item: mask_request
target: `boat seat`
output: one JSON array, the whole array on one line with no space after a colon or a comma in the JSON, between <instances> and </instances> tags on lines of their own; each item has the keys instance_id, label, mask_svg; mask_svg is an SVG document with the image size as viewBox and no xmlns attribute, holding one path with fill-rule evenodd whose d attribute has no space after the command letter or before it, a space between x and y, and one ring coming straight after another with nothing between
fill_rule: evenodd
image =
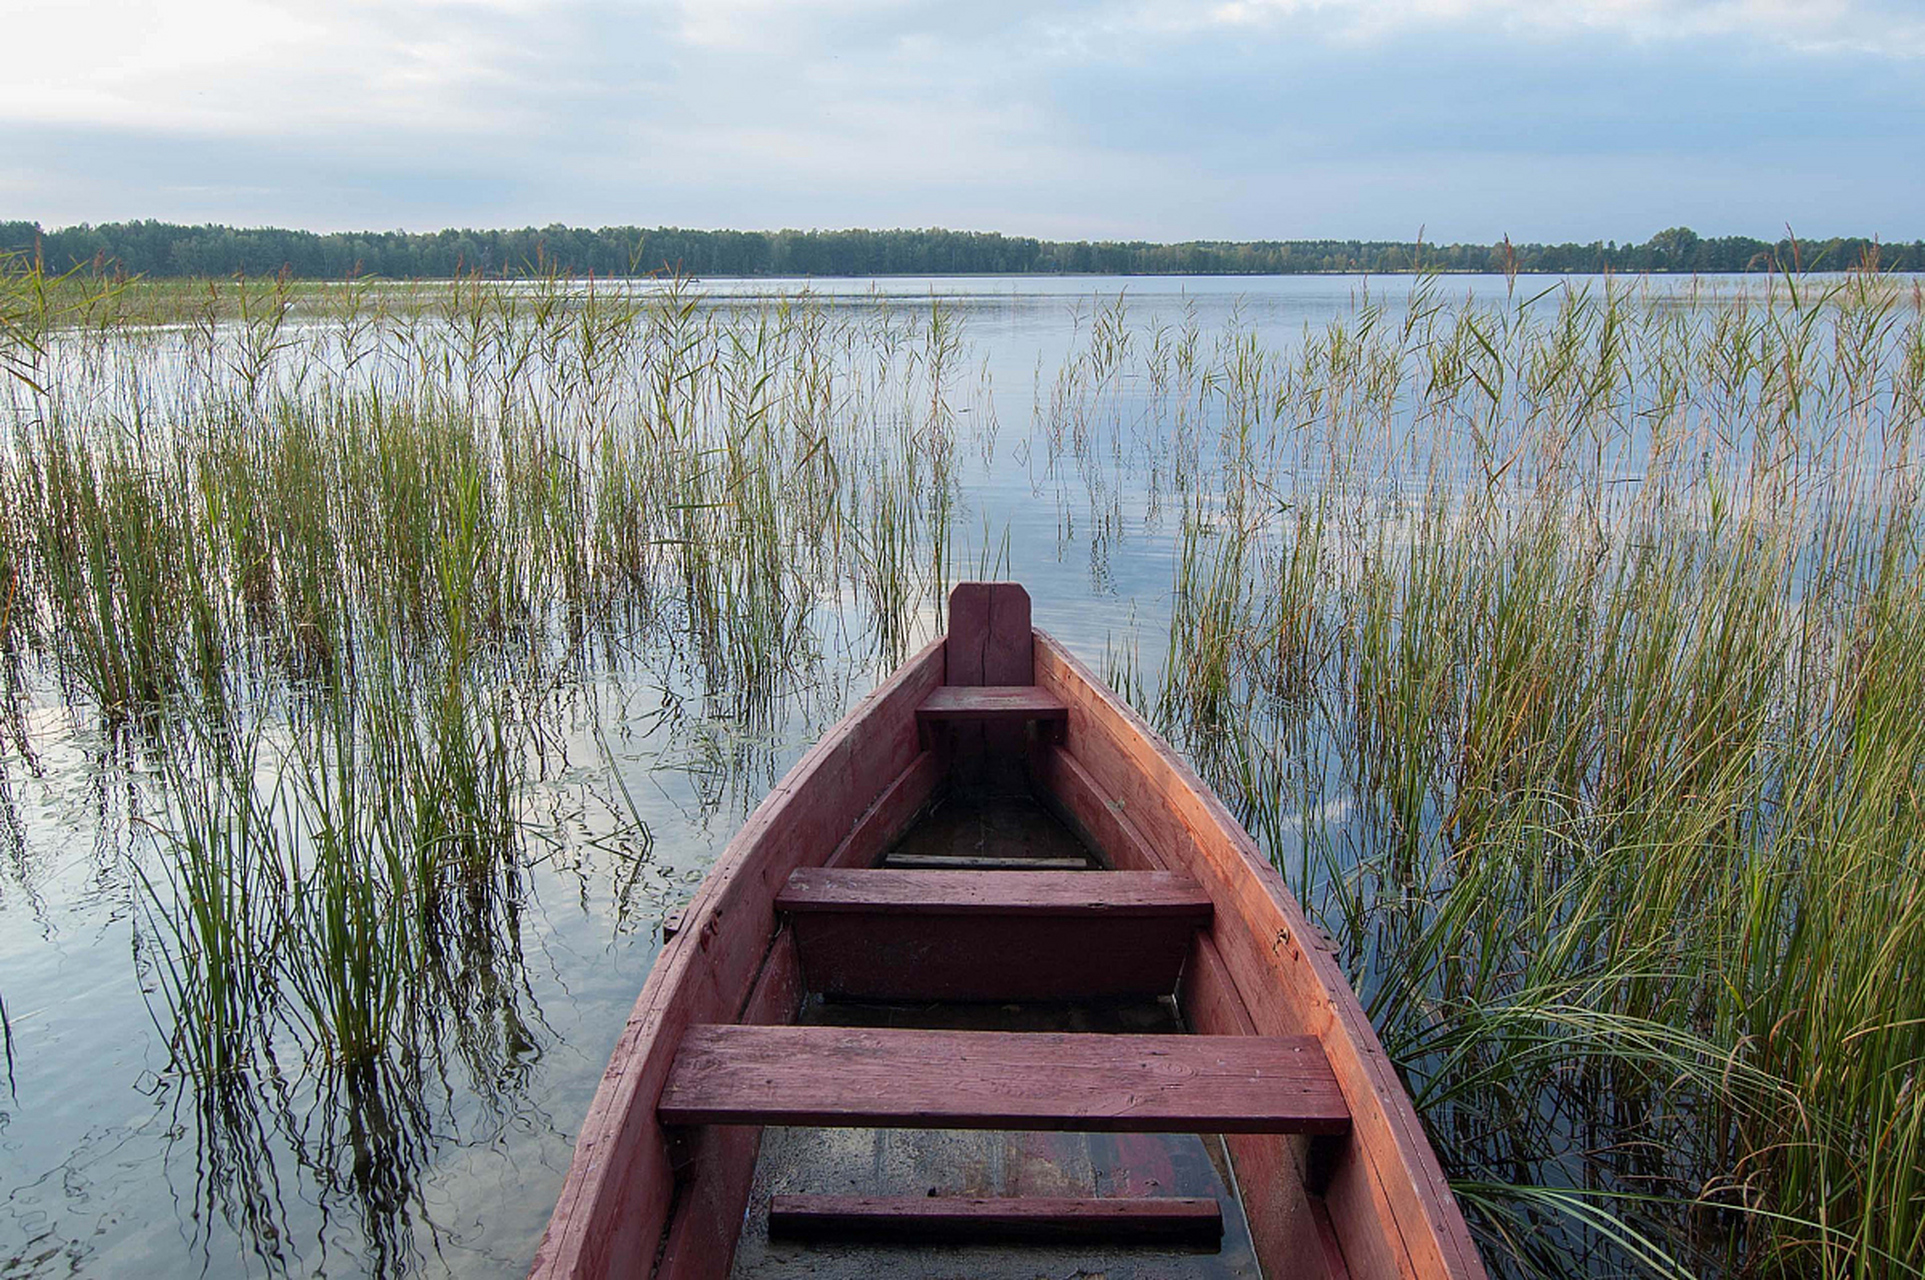
<instances>
[{"instance_id":1,"label":"boat seat","mask_svg":"<svg viewBox=\"0 0 1925 1280\"><path fill-rule=\"evenodd\" d=\"M982 685L978 686L945 686L933 689L916 709L919 730L927 741L932 726L938 724L987 724L1019 725L1035 721L1045 726L1053 740L1061 741L1068 717L1068 705L1054 694L1033 685Z\"/></svg>"},{"instance_id":2,"label":"boat seat","mask_svg":"<svg viewBox=\"0 0 1925 1280\"><path fill-rule=\"evenodd\" d=\"M658 1104L658 1118L666 1126L737 1125L1144 1132L1337 1134L1348 1131L1350 1113L1317 1038L1306 1036L1222 1036L956 1031L781 1025L696 1024L685 1031Z\"/></svg>"},{"instance_id":3,"label":"boat seat","mask_svg":"<svg viewBox=\"0 0 1925 1280\"><path fill-rule=\"evenodd\" d=\"M1162 872L993 870L981 871L805 868L794 871L774 902L793 928L806 988L832 997L889 1000L1078 1000L1169 995L1174 991L1198 929L1210 925L1212 900L1191 876Z\"/></svg>"}]
</instances>

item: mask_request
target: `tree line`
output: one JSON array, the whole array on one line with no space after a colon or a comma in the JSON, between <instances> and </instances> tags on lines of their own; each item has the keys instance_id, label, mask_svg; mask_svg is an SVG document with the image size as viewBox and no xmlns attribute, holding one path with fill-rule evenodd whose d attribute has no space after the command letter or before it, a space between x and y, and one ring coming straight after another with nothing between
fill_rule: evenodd
<instances>
[{"instance_id":1,"label":"tree line","mask_svg":"<svg viewBox=\"0 0 1925 1280\"><path fill-rule=\"evenodd\" d=\"M149 277L289 276L324 280L369 275L400 279L557 272L602 276L682 274L691 276L1029 274L1047 273L1252 275L1333 272L1675 272L1702 273L1847 269L1925 270L1925 241L1885 245L1866 237L1766 241L1744 236L1703 237L1685 227L1667 229L1642 242L1446 244L1365 240L1192 241L1179 243L1061 241L944 229L777 231L545 227L502 230L449 229L433 232L331 232L177 224L147 220L45 229L33 221L0 222L0 251L35 255L50 270L78 268Z\"/></svg>"}]
</instances>

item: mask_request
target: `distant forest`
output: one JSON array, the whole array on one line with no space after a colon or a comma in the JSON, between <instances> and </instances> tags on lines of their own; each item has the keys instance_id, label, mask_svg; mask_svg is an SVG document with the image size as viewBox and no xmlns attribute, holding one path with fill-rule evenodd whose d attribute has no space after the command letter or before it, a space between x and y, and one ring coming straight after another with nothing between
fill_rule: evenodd
<instances>
[{"instance_id":1,"label":"distant forest","mask_svg":"<svg viewBox=\"0 0 1925 1280\"><path fill-rule=\"evenodd\" d=\"M36 255L49 269L81 268L152 277L289 276L324 280L369 275L400 279L557 272L603 276L680 273L692 276L998 274L1238 275L1431 270L1450 272L1744 272L1774 270L1835 270L1868 265L1890 270L1925 271L1925 241L1883 245L1862 237L1765 241L1742 236L1704 237L1682 226L1660 232L1642 243L1461 244L1344 240L1141 242L1053 241L991 233L940 230L742 231L628 227L327 233L138 221L43 230L36 222L0 222L0 250Z\"/></svg>"}]
</instances>

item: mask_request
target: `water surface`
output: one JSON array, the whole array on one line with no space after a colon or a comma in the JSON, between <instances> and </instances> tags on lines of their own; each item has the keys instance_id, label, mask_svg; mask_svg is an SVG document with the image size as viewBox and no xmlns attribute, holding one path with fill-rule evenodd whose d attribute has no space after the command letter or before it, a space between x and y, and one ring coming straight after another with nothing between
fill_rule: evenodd
<instances>
[{"instance_id":1,"label":"water surface","mask_svg":"<svg viewBox=\"0 0 1925 1280\"><path fill-rule=\"evenodd\" d=\"M502 944L510 986L476 1052L351 1082L314 1071L292 1052L218 1099L195 1092L174 1072L153 997L157 983L141 879L166 816L157 797L158 764L42 679L29 682L22 718L30 753L11 741L0 756L0 994L11 1030L8 1081L0 1093L0 1276L137 1274L172 1276L402 1272L508 1277L523 1273L567 1168L577 1124L660 943L659 920L687 898L744 815L813 739L881 676L857 599L821 602L822 662L755 715L738 715L674 653L643 648L585 666L547 709L542 761L522 805L531 853L517 937ZM1398 324L1412 296L1409 280L1302 276L1270 278L1013 278L719 281L705 286L711 307L753 307L803 291L831 312L859 316L934 308L958 323L969 376L957 380L959 502L951 522L954 564L1026 583L1038 622L1100 671L1125 654L1138 671L1162 664L1177 532L1133 446L1154 457L1165 425L1151 389L1130 383L1097 400L1110 463L1080 471L1049 447L1051 393L1064 363L1108 342L1179 344L1192 333L1214 352L1229 334L1287 354L1311 332L1380 304L1379 324ZM1603 279L1454 277L1435 286L1442 297L1555 308L1561 290L1603 290ZM1705 287L1686 280L1640 285L1668 298ZM158 367L178 357L161 338L148 356Z\"/></svg>"}]
</instances>

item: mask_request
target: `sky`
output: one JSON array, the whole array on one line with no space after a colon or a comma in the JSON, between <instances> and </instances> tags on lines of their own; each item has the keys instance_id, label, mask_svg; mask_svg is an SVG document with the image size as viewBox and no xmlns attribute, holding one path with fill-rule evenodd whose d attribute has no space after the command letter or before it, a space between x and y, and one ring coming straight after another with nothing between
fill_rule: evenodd
<instances>
[{"instance_id":1,"label":"sky","mask_svg":"<svg viewBox=\"0 0 1925 1280\"><path fill-rule=\"evenodd\" d=\"M1424 238L1434 241L1640 240L1673 224L1711 234L1925 237L1925 0L1231 0L1215 3L976 0L395 0L0 0L0 27L16 50L0 80L0 215L54 226L138 218L336 230L544 225L798 228L938 226L1074 239Z\"/></svg>"}]
</instances>

